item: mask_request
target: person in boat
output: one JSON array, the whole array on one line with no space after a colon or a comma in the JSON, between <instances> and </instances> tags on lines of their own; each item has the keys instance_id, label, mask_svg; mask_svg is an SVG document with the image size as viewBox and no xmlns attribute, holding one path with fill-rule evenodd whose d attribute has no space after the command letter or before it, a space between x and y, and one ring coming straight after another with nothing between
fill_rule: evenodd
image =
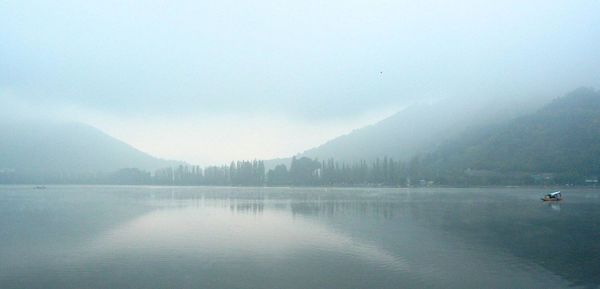
<instances>
[{"instance_id":1,"label":"person in boat","mask_svg":"<svg viewBox=\"0 0 600 289\"><path fill-rule=\"evenodd\" d=\"M560 192L559 190L558 192L550 193L545 196L545 199L550 199L554 200L557 199L561 199L562 197L561 193Z\"/></svg>"}]
</instances>

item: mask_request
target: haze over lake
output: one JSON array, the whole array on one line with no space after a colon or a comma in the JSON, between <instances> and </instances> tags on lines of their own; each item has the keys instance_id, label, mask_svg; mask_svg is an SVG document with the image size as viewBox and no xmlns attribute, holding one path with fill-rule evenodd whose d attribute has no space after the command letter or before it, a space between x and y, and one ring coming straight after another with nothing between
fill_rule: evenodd
<instances>
[{"instance_id":1,"label":"haze over lake","mask_svg":"<svg viewBox=\"0 0 600 289\"><path fill-rule=\"evenodd\" d=\"M597 288L600 284L600 246L597 241L600 237L600 191L592 189L571 189L564 191L565 201L551 205L540 201L540 189L483 189L271 188L103 186L51 186L44 190L36 190L29 186L0 186L0 288L351 288Z\"/></svg>"},{"instance_id":2,"label":"haze over lake","mask_svg":"<svg viewBox=\"0 0 600 289\"><path fill-rule=\"evenodd\" d=\"M224 1L104 0L69 1L0 0L0 289L207 289L568 288L600 288L600 56L600 0L551 1L543 0L418 0L304 0Z\"/></svg>"}]
</instances>

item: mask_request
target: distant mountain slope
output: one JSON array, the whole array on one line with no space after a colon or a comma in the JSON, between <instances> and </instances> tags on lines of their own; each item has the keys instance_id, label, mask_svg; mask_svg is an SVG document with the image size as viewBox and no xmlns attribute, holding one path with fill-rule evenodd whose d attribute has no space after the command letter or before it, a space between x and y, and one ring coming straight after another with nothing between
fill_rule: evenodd
<instances>
[{"instance_id":1,"label":"distant mountain slope","mask_svg":"<svg viewBox=\"0 0 600 289\"><path fill-rule=\"evenodd\" d=\"M140 151L121 141L114 138L91 126L79 123L68 123L29 121L1 121L0 126L0 169L10 169L25 173L61 172L70 173L109 172L128 167L135 167L150 170L171 165L175 162L158 159Z\"/></svg>"},{"instance_id":2,"label":"distant mountain slope","mask_svg":"<svg viewBox=\"0 0 600 289\"><path fill-rule=\"evenodd\" d=\"M341 161L371 160L385 156L401 160L407 160L416 155L432 151L440 145L468 129L485 125L498 121L512 118L534 109L536 102L522 102L518 103L501 100L467 100L457 101L449 99L428 103L423 103L410 105L403 110L373 125L358 129L348 134L336 138L320 146L306 151L299 155L322 159L334 158Z\"/></svg>"},{"instance_id":3,"label":"distant mountain slope","mask_svg":"<svg viewBox=\"0 0 600 289\"><path fill-rule=\"evenodd\" d=\"M552 102L533 113L502 124L468 132L461 138L448 143L424 159L431 176L435 171L447 173L452 172L460 174L466 169L476 169L503 173L516 172L539 173L554 173L567 181L580 181L585 177L600 177L600 91L586 88L582 88Z\"/></svg>"}]
</instances>

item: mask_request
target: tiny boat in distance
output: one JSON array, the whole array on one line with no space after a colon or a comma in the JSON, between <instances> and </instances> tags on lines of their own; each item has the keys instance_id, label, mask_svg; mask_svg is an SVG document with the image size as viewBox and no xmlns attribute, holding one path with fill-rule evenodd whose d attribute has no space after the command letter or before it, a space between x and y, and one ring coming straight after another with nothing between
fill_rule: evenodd
<instances>
[{"instance_id":1,"label":"tiny boat in distance","mask_svg":"<svg viewBox=\"0 0 600 289\"><path fill-rule=\"evenodd\" d=\"M550 193L544 196L541 200L546 201L561 201L562 199L562 195L560 191L556 191L558 192Z\"/></svg>"}]
</instances>

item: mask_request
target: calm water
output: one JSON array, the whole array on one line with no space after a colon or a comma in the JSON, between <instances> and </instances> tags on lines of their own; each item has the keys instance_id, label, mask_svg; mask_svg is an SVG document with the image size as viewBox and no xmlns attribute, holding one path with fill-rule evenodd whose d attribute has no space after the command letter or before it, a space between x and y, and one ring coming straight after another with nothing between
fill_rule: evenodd
<instances>
[{"instance_id":1,"label":"calm water","mask_svg":"<svg viewBox=\"0 0 600 289\"><path fill-rule=\"evenodd\" d=\"M600 281L600 191L574 189L564 191L565 201L559 204L545 204L539 200L542 191L533 189L411 189L195 188L66 186L35 190L28 186L0 186L0 288L344 288L599 288Z\"/></svg>"}]
</instances>

